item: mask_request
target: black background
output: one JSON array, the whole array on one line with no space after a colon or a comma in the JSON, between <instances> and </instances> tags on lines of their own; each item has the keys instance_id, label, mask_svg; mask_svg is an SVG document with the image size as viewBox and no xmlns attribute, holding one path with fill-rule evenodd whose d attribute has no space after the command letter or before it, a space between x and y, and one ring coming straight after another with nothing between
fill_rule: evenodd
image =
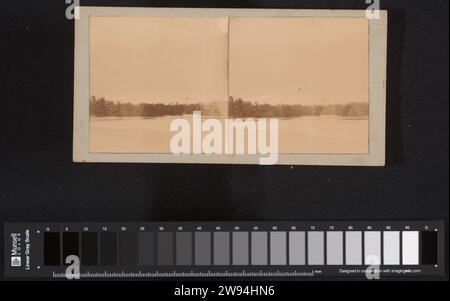
<instances>
[{"instance_id":1,"label":"black background","mask_svg":"<svg viewBox=\"0 0 450 301\"><path fill-rule=\"evenodd\" d=\"M14 1L0 0L0 222L101 221L212 220L329 220L444 219L448 222L448 161L449 97L448 90L449 44L448 1L419 1L381 0L381 9L388 9L387 142L387 165L383 167L260 166L167 164L138 164L72 163L73 84L73 58L74 22L65 18L65 0ZM194 1L81 1L81 5L124 6L155 6L281 8L337 8L365 9L365 1Z\"/></svg>"}]
</instances>

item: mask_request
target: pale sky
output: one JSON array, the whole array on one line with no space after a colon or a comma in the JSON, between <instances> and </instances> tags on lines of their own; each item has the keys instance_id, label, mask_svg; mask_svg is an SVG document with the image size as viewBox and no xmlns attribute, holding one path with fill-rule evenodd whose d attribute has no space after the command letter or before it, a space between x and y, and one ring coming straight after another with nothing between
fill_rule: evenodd
<instances>
[{"instance_id":1,"label":"pale sky","mask_svg":"<svg viewBox=\"0 0 450 301\"><path fill-rule=\"evenodd\" d=\"M151 17L91 17L90 75L91 95L108 99L135 102L202 102L226 100L228 95L258 102L316 104L346 103L355 101L368 102L368 23L366 18L230 18L229 25L227 18ZM228 27L230 32L228 45Z\"/></svg>"},{"instance_id":2,"label":"pale sky","mask_svg":"<svg viewBox=\"0 0 450 301\"><path fill-rule=\"evenodd\" d=\"M153 17L92 17L90 21L90 35L91 49L90 57L91 95L112 100L128 101L137 103L142 102L180 102L219 101L226 100L228 96L227 67L227 60L228 38L227 34L228 24L227 18Z\"/></svg>"},{"instance_id":3,"label":"pale sky","mask_svg":"<svg viewBox=\"0 0 450 301\"><path fill-rule=\"evenodd\" d=\"M305 104L363 102L368 102L368 22L366 18L230 18L230 95L239 96L246 100L262 102L279 103L298 103Z\"/></svg>"}]
</instances>

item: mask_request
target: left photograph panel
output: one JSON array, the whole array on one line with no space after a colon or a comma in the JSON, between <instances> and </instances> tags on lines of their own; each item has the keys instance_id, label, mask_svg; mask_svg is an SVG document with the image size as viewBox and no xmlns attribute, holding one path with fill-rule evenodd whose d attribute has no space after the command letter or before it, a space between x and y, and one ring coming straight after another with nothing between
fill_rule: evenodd
<instances>
[{"instance_id":1,"label":"left photograph panel","mask_svg":"<svg viewBox=\"0 0 450 301\"><path fill-rule=\"evenodd\" d=\"M202 111L202 118L213 117L220 120L227 116L228 86L228 18L214 17L143 17L91 16L90 21L89 72L89 153L141 153L170 154L170 141L174 133L169 130L172 120L182 117L190 120L194 111Z\"/></svg>"}]
</instances>

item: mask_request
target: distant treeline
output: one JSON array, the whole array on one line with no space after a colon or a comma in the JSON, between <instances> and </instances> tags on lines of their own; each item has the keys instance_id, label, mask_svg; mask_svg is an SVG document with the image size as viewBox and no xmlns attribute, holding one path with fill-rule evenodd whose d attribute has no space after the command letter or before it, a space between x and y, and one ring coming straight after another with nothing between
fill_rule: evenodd
<instances>
[{"instance_id":1,"label":"distant treeline","mask_svg":"<svg viewBox=\"0 0 450 301\"><path fill-rule=\"evenodd\" d=\"M278 117L283 118L306 116L331 115L354 117L361 117L368 116L368 103L354 102L346 104L322 105L302 105L298 104L290 105L282 104L276 105L266 104L261 104L245 101L240 98L229 97L228 104L228 116L235 118L253 117L258 118L263 118ZM174 115L192 114L193 111L200 111L205 115L220 115L219 108L215 105L206 105L201 103L187 104L139 103L141 104L124 103L117 101L110 101L92 96L90 100L90 115L99 117L116 116L120 117L131 116L152 117Z\"/></svg>"},{"instance_id":2,"label":"distant treeline","mask_svg":"<svg viewBox=\"0 0 450 301\"><path fill-rule=\"evenodd\" d=\"M259 117L263 118L278 117L284 118L306 116L331 115L360 117L368 116L368 103L356 102L345 104L317 105L283 104L273 105L265 103L261 104L244 101L240 98L234 99L230 96L228 103L228 115L235 118L244 117Z\"/></svg>"},{"instance_id":3,"label":"distant treeline","mask_svg":"<svg viewBox=\"0 0 450 301\"><path fill-rule=\"evenodd\" d=\"M93 95L90 100L90 115L99 117L116 116L130 116L153 117L171 115L175 115L192 114L193 111L201 111L206 110L213 115L210 108L206 109L206 106L200 103L192 104L179 104L147 103L133 104L128 102L124 103L117 101L110 101L103 98L97 98Z\"/></svg>"}]
</instances>

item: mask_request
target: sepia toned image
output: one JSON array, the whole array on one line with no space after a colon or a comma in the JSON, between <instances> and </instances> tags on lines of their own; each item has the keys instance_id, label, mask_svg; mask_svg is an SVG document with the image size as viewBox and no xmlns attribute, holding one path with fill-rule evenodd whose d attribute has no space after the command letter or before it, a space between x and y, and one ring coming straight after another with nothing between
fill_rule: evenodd
<instances>
[{"instance_id":1,"label":"sepia toned image","mask_svg":"<svg viewBox=\"0 0 450 301\"><path fill-rule=\"evenodd\" d=\"M74 156L76 161L219 163L257 163L258 156L277 154L270 164L384 165L384 142L385 16L374 24L360 11L323 11L281 10L274 14L267 10L194 10L148 9L143 11L115 8L81 8L81 21L77 28L76 53L88 55L80 70L89 75L87 85L80 85L79 95L88 95L81 110L77 110L77 96L75 105ZM89 122L80 124L83 129L77 126L77 119Z\"/></svg>"},{"instance_id":2,"label":"sepia toned image","mask_svg":"<svg viewBox=\"0 0 450 301\"><path fill-rule=\"evenodd\" d=\"M170 153L170 140L173 134L170 130L171 121L179 116L192 115L193 111L201 111L204 116L226 116L228 91L227 68L228 18L156 17L92 17L90 23L90 130L90 152L111 153Z\"/></svg>"},{"instance_id":3,"label":"sepia toned image","mask_svg":"<svg viewBox=\"0 0 450 301\"><path fill-rule=\"evenodd\" d=\"M230 94L235 98L229 109L231 114L236 117L275 117L279 119L279 153L368 153L368 113L368 20L364 18L230 18Z\"/></svg>"}]
</instances>

